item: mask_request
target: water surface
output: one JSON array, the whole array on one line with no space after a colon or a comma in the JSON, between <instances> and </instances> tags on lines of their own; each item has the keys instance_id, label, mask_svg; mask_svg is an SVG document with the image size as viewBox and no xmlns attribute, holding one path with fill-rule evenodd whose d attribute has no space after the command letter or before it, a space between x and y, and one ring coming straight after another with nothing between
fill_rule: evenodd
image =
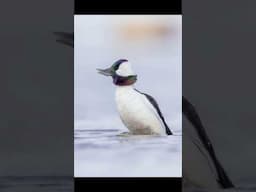
<instances>
[{"instance_id":1,"label":"water surface","mask_svg":"<svg viewBox=\"0 0 256 192\"><path fill-rule=\"evenodd\" d=\"M165 136L129 135L121 135L124 131L121 129L112 129L110 128L100 129L80 128L75 128L75 177L122 177L154 177L156 176L181 177L181 137L180 133L175 133L175 136Z\"/></svg>"}]
</instances>

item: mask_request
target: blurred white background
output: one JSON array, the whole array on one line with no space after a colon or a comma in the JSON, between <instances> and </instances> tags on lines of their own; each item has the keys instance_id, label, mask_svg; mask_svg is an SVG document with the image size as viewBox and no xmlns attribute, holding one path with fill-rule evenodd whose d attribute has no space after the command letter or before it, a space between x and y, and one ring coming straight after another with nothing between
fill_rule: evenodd
<instances>
[{"instance_id":1,"label":"blurred white background","mask_svg":"<svg viewBox=\"0 0 256 192\"><path fill-rule=\"evenodd\" d=\"M103 76L97 73L96 68L106 68L110 66L118 59L128 59L132 65L134 72L138 75L138 79L135 85L137 89L153 96L157 101L168 125L175 134L181 135L182 109L182 32L182 19L181 15L165 15L161 16L153 15L126 15L75 15L75 50L74 54L75 58L75 67L74 71L75 85L75 173L75 177L88 176L181 176L181 136L176 136L165 138L127 138L123 139L116 136L118 132L122 132L127 130L119 118L116 107L115 100L115 87L112 83L112 78Z\"/></svg>"},{"instance_id":2,"label":"blurred white background","mask_svg":"<svg viewBox=\"0 0 256 192\"><path fill-rule=\"evenodd\" d=\"M161 16L151 15L130 16L120 15L116 16L96 15L76 15L75 20L75 113L76 127L82 124L97 121L115 121L115 126L124 127L118 117L114 97L114 92L115 88L112 83L112 79L100 75L96 72L96 68L106 68L113 64L117 59L123 58L127 59L131 62L133 69L138 76L138 80L136 84L136 88L141 91L152 95L157 101L165 117L167 122L173 130L181 131L181 109L182 87L182 52L182 34L181 30L182 24L180 15Z\"/></svg>"}]
</instances>

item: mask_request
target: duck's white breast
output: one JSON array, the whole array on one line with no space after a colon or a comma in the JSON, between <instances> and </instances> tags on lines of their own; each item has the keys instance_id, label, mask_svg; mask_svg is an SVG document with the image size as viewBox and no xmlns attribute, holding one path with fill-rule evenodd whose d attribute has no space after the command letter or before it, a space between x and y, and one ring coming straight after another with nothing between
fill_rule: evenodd
<instances>
[{"instance_id":1,"label":"duck's white breast","mask_svg":"<svg viewBox=\"0 0 256 192\"><path fill-rule=\"evenodd\" d=\"M165 132L162 123L153 107L149 102L144 95L134 90L135 89L131 86L117 86L116 91L116 102L118 111L123 122L128 129L134 134L158 134L165 135Z\"/></svg>"}]
</instances>

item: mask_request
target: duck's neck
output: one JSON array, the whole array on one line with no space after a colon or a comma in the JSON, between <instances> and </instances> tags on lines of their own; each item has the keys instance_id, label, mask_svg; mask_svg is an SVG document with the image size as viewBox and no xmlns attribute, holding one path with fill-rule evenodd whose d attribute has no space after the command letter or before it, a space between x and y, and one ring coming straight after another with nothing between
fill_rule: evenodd
<instances>
[{"instance_id":1,"label":"duck's neck","mask_svg":"<svg viewBox=\"0 0 256 192\"><path fill-rule=\"evenodd\" d=\"M121 85L116 85L116 90L134 90L135 89L133 84L131 85L125 85L119 86Z\"/></svg>"},{"instance_id":2,"label":"duck's neck","mask_svg":"<svg viewBox=\"0 0 256 192\"><path fill-rule=\"evenodd\" d=\"M118 86L131 86L135 83L137 79L137 75L133 75L124 77L123 76L115 75L113 77L113 83Z\"/></svg>"}]
</instances>

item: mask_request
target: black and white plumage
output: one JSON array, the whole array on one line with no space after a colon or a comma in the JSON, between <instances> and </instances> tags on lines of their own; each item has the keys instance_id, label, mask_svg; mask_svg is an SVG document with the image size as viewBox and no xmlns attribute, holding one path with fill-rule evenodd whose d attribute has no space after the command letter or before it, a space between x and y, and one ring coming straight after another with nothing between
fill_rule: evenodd
<instances>
[{"instance_id":1,"label":"black and white plumage","mask_svg":"<svg viewBox=\"0 0 256 192\"><path fill-rule=\"evenodd\" d=\"M147 94L141 92L134 88L134 84L137 80L137 76L132 71L130 63L124 59L120 59L113 64L110 68L104 70L98 69L99 73L108 76L112 76L113 82L116 86L115 101L116 99L117 108L121 119L124 124L129 130L133 134L144 134L149 135L153 134L160 135L171 135L172 133L167 124L163 116L157 103L153 97Z\"/></svg>"},{"instance_id":2,"label":"black and white plumage","mask_svg":"<svg viewBox=\"0 0 256 192\"><path fill-rule=\"evenodd\" d=\"M144 93L141 92L136 89L135 90L146 96L148 100L154 107L158 114L161 119L162 123L164 124L165 130L167 135L172 135L172 133L163 116L161 111L160 110L160 109L156 101L153 97L148 94Z\"/></svg>"}]
</instances>

